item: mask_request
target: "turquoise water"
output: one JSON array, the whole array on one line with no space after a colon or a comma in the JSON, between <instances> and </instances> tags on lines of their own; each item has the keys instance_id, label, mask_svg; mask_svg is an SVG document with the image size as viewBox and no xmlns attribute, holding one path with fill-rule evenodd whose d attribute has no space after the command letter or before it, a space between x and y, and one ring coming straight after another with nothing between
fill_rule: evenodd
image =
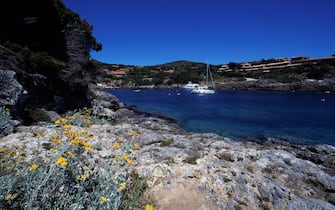
<instances>
[{"instance_id":1,"label":"turquoise water","mask_svg":"<svg viewBox=\"0 0 335 210\"><path fill-rule=\"evenodd\" d=\"M128 105L135 105L139 110L152 113L163 115L174 118L185 129L192 132L213 132L237 140L244 140L249 137L264 139L262 138L272 137L294 143L305 144L328 144L335 145L335 95L323 93L260 92L240 91L220 91L213 95L194 95L183 89L146 89L136 92L130 89L114 89L108 91L118 97L120 100Z\"/></svg>"}]
</instances>

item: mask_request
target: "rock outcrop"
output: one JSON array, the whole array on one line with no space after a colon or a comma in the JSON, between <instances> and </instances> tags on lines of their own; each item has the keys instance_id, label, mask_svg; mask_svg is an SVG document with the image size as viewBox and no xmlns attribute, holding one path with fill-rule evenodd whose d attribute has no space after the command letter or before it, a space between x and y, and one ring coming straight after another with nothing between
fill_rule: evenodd
<instances>
[{"instance_id":1,"label":"rock outcrop","mask_svg":"<svg viewBox=\"0 0 335 210\"><path fill-rule=\"evenodd\" d=\"M113 125L94 125L84 129L95 136L88 141L92 145L99 145L99 150L93 152L91 163L96 159L110 161L118 155L112 147L118 140L121 135L125 141L139 144L138 157L132 168L136 173L146 177L148 186L147 195L156 202L158 209L241 209L245 208L256 209L335 209L334 195L335 189L334 162L325 162L321 165L307 160L308 153L313 154L304 147L281 144L272 142L264 143L252 141L238 142L213 134L205 134L187 133L177 126L162 119L151 117L142 117L132 118L129 114L128 121L123 119L118 121ZM59 132L54 126L34 126L30 127L20 127L17 133L2 138L0 146L15 144L26 144L26 151L34 150L38 143L34 138L34 133L45 133L44 138L46 142L51 134ZM323 159L334 160L335 148L330 146L318 146L315 153L322 151ZM79 127L72 127L74 131L83 129ZM39 144L44 144L41 138ZM301 156L304 150L305 156ZM103 166L94 165L98 168Z\"/></svg>"},{"instance_id":2,"label":"rock outcrop","mask_svg":"<svg viewBox=\"0 0 335 210\"><path fill-rule=\"evenodd\" d=\"M23 92L23 88L21 84L19 83L15 77L15 72L11 70L1 70L0 68L0 90L1 88L0 97L0 106L14 106L18 101L19 97Z\"/></svg>"},{"instance_id":3,"label":"rock outcrop","mask_svg":"<svg viewBox=\"0 0 335 210\"><path fill-rule=\"evenodd\" d=\"M14 71L16 74L16 79L27 93L22 101L18 100L12 106L11 113L30 123L31 119L27 119L30 111L36 108L44 108L61 112L76 108L90 105L88 89L88 84L92 82L94 70L89 54L90 50L101 50L101 44L97 43L92 34L93 27L84 20L81 20L79 16L65 7L61 0L39 0L28 2L23 2L18 0L14 0L6 4L2 4L0 8L0 24L2 27L0 34L0 69ZM16 84L7 82L5 89L1 88L1 94L7 94L6 91L15 89ZM1 81L6 78L0 78Z\"/></svg>"},{"instance_id":4,"label":"rock outcrop","mask_svg":"<svg viewBox=\"0 0 335 210\"><path fill-rule=\"evenodd\" d=\"M7 110L3 107L14 107L17 103L19 99L19 98L23 93L23 89L22 85L18 82L15 76L16 72L9 70L1 70L0 68L0 91L1 89L0 96L0 137L1 137L10 133L14 130L14 126L18 124L18 122L17 121L13 121L10 116L9 109Z\"/></svg>"}]
</instances>

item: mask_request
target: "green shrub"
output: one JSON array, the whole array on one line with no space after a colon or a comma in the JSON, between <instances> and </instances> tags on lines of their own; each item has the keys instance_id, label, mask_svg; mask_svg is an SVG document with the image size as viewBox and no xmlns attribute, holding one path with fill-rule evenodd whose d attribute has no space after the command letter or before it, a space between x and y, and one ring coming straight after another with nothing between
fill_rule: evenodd
<instances>
[{"instance_id":1,"label":"green shrub","mask_svg":"<svg viewBox=\"0 0 335 210\"><path fill-rule=\"evenodd\" d=\"M195 152L193 153L184 160L185 163L193 164L197 164L196 161L196 160L200 158L200 156L199 152Z\"/></svg>"},{"instance_id":2,"label":"green shrub","mask_svg":"<svg viewBox=\"0 0 335 210\"><path fill-rule=\"evenodd\" d=\"M109 122L105 120L104 120L93 114L93 110L90 108L82 108L84 109L73 110L75 111L70 111L65 114L65 118L70 124L83 127L89 127L90 125L97 124L105 124Z\"/></svg>"},{"instance_id":3,"label":"green shrub","mask_svg":"<svg viewBox=\"0 0 335 210\"><path fill-rule=\"evenodd\" d=\"M145 178L141 177L137 174L136 173L132 173L131 175L130 173L129 183L127 186L125 195L123 197L121 207L122 205L122 209L142 209L145 204L148 203L147 199L142 198L147 187L147 183Z\"/></svg>"},{"instance_id":4,"label":"green shrub","mask_svg":"<svg viewBox=\"0 0 335 210\"><path fill-rule=\"evenodd\" d=\"M292 166L292 163L290 159L288 158L284 158L283 160L286 165L291 166Z\"/></svg>"},{"instance_id":5,"label":"green shrub","mask_svg":"<svg viewBox=\"0 0 335 210\"><path fill-rule=\"evenodd\" d=\"M0 128L2 128L9 124L11 120L11 118L10 114L9 109L8 109L4 107L0 107Z\"/></svg>"},{"instance_id":6,"label":"green shrub","mask_svg":"<svg viewBox=\"0 0 335 210\"><path fill-rule=\"evenodd\" d=\"M164 139L160 144L161 147L166 147L171 145L174 141L172 138L168 138L170 139Z\"/></svg>"}]
</instances>

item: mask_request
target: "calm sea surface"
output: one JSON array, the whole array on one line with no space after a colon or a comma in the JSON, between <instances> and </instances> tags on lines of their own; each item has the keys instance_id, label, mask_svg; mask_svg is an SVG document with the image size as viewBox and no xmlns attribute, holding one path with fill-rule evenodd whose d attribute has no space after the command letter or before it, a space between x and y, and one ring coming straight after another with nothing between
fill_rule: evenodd
<instances>
[{"instance_id":1,"label":"calm sea surface","mask_svg":"<svg viewBox=\"0 0 335 210\"><path fill-rule=\"evenodd\" d=\"M137 106L139 110L152 113L163 115L174 118L185 129L192 132L213 132L237 140L243 140L248 137L259 138L273 137L294 143L307 144L328 144L335 145L335 95L323 93L258 92L242 91L220 91L213 95L195 95L183 89L145 89L135 93L132 89L114 89L107 91L115 95L123 102L128 105L133 105Z\"/></svg>"}]
</instances>

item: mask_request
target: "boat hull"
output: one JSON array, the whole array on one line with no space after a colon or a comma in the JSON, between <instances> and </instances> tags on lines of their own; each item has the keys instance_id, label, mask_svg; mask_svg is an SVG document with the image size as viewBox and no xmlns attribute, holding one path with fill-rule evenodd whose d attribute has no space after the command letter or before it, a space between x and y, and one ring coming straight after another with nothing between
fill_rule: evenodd
<instances>
[{"instance_id":1,"label":"boat hull","mask_svg":"<svg viewBox=\"0 0 335 210\"><path fill-rule=\"evenodd\" d=\"M194 89L190 92L193 94L214 94L215 92L215 90L209 89Z\"/></svg>"}]
</instances>

